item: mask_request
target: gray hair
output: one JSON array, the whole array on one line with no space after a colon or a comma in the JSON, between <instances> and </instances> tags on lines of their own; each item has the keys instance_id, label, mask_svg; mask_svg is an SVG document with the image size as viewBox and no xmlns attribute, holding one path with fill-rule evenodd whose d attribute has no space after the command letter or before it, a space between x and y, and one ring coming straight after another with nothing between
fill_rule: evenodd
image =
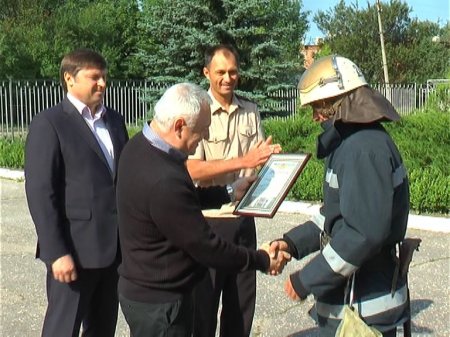
<instances>
[{"instance_id":1,"label":"gray hair","mask_svg":"<svg viewBox=\"0 0 450 337\"><path fill-rule=\"evenodd\" d=\"M206 91L198 85L190 83L179 83L170 87L164 92L163 96L159 99L154 108L154 118L156 121L164 131L168 131L176 119L180 117L184 118L187 125L190 128L194 127L201 109L204 104L211 104L211 99Z\"/></svg>"}]
</instances>

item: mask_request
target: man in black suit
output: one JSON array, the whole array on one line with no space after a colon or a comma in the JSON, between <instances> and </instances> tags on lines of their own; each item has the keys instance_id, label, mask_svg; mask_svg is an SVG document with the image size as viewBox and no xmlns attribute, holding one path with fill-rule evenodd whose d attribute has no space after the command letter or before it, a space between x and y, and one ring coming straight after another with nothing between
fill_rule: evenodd
<instances>
[{"instance_id":1,"label":"man in black suit","mask_svg":"<svg viewBox=\"0 0 450 337\"><path fill-rule=\"evenodd\" d=\"M48 305L41 336L55 337L78 336L81 323L83 323L83 336L114 337L118 310L117 285L117 268L120 258L115 190L116 170L120 153L128 138L123 118L116 112L104 106L103 102L106 86L106 60L99 54L89 49L80 49L67 54L61 62L60 75L66 96L59 104L36 115L31 124L26 143L25 162L26 191L29 209L37 231L38 242L36 256L47 265L47 293Z\"/></svg>"}]
</instances>

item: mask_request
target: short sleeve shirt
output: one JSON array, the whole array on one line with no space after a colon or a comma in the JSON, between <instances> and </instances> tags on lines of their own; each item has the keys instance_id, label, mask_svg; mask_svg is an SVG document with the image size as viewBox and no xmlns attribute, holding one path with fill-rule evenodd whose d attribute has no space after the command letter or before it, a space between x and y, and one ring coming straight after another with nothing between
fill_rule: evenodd
<instances>
[{"instance_id":1,"label":"short sleeve shirt","mask_svg":"<svg viewBox=\"0 0 450 337\"><path fill-rule=\"evenodd\" d=\"M240 157L244 155L260 140L264 139L264 135L261 123L261 118L256 104L235 95L233 97L232 103L230 107L230 112L228 113L213 96L209 91L210 98L212 98L211 111L211 124L209 128L209 139L205 139L200 142L194 155L190 156L189 159L213 160L225 160ZM239 177L251 175L254 169L243 169L218 176L213 179L196 182L200 186L207 186L224 185L232 183Z\"/></svg>"}]
</instances>

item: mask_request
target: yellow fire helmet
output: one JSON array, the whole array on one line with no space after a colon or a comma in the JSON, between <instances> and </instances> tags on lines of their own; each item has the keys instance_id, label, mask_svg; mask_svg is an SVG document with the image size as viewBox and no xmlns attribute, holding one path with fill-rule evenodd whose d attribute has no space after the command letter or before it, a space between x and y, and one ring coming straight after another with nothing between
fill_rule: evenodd
<instances>
[{"instance_id":1,"label":"yellow fire helmet","mask_svg":"<svg viewBox=\"0 0 450 337\"><path fill-rule=\"evenodd\" d=\"M336 55L329 55L321 58L315 61L303 74L300 79L298 86L300 94L300 101L302 106L312 102L338 96L362 86L368 85L361 71L353 62L346 58Z\"/></svg>"}]
</instances>

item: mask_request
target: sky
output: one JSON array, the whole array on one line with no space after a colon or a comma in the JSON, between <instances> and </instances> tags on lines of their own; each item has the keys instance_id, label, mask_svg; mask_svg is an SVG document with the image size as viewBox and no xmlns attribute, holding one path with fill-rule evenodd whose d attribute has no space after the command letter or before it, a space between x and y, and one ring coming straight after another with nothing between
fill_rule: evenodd
<instances>
[{"instance_id":1,"label":"sky","mask_svg":"<svg viewBox=\"0 0 450 337\"><path fill-rule=\"evenodd\" d=\"M434 22L438 22L442 25L450 19L450 15L449 0L404 0L412 10L410 14L410 18L417 18L422 21L427 20ZM308 17L310 28L306 35L306 43L314 42L315 38L323 36L323 35L312 21L315 14L318 10L326 11L334 7L340 1L336 0L302 0L303 4L303 9L311 12ZM376 4L376 0L358 0L358 7L363 8L367 8L367 1L372 4ZM356 0L345 0L346 4L351 4L356 2ZM383 0L380 2L385 2L389 0Z\"/></svg>"}]
</instances>

